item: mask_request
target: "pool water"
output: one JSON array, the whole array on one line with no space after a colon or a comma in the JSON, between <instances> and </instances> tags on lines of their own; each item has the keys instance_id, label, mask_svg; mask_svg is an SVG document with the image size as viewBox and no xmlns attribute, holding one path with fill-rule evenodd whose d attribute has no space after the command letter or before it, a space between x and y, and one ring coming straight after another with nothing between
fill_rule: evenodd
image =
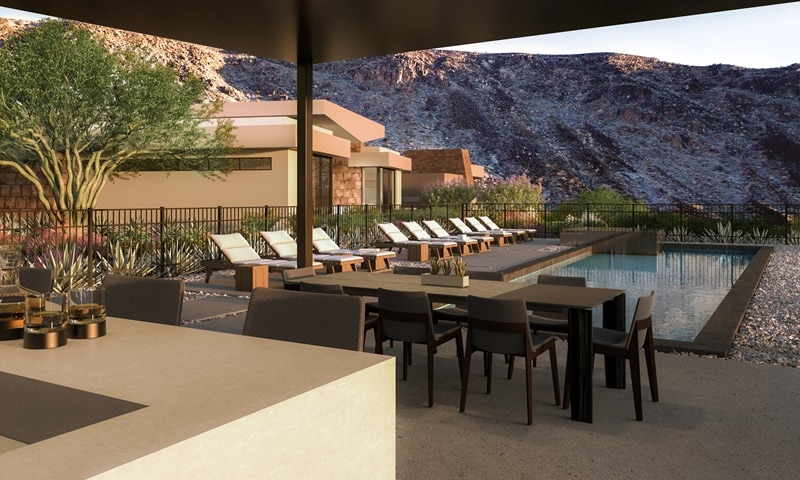
<instances>
[{"instance_id":1,"label":"pool water","mask_svg":"<svg viewBox=\"0 0 800 480\"><path fill-rule=\"evenodd\" d=\"M657 256L641 255L595 254L566 265L557 265L525 276L514 281L535 284L539 274L549 274L586 277L588 286L621 289L626 290L626 318L629 325L633 315L637 298L649 294L652 289L656 292L653 313L654 337L680 341L693 341L753 257L755 252L716 250L666 249ZM601 313L595 313L595 326L601 326Z\"/></svg>"}]
</instances>

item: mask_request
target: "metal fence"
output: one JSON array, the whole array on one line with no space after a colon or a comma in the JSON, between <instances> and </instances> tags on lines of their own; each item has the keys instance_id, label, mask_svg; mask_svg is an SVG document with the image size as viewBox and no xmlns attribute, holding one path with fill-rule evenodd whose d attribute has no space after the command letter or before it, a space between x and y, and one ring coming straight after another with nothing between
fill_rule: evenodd
<instances>
[{"instance_id":1,"label":"metal fence","mask_svg":"<svg viewBox=\"0 0 800 480\"><path fill-rule=\"evenodd\" d=\"M258 233L264 230L286 230L294 237L297 228L296 208L290 206L218 207L197 208L95 209L56 215L46 211L20 210L0 212L0 243L15 243L21 246L28 264L54 268L63 288L95 282L107 271L127 271L142 275L173 276L202 270L201 261L220 256L208 234L239 232L265 257L271 254ZM539 237L558 237L562 231L622 228L664 230L667 241L713 243L800 244L800 205L686 204L679 205L634 203L610 205L554 204L470 204L459 205L344 205L314 208L313 226L323 228L343 249L374 245L383 238L378 223L408 221L437 220L445 229L452 229L448 218L486 215L503 228L536 228ZM63 218L79 219L66 222Z\"/></svg>"}]
</instances>

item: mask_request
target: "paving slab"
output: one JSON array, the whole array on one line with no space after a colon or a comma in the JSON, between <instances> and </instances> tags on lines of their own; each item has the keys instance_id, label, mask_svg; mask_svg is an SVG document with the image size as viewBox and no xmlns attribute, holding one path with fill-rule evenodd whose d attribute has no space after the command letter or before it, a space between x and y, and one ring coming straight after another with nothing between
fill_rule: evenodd
<instances>
[{"instance_id":1,"label":"paving slab","mask_svg":"<svg viewBox=\"0 0 800 480\"><path fill-rule=\"evenodd\" d=\"M181 318L182 322L190 322L190 323L202 321L228 314L241 313L246 312L249 301L249 297L228 296L214 296L185 301L183 305Z\"/></svg>"},{"instance_id":2,"label":"paving slab","mask_svg":"<svg viewBox=\"0 0 800 480\"><path fill-rule=\"evenodd\" d=\"M185 325L185 327L190 328L234 334L241 335L243 330L246 313L239 313L239 314L192 323Z\"/></svg>"}]
</instances>

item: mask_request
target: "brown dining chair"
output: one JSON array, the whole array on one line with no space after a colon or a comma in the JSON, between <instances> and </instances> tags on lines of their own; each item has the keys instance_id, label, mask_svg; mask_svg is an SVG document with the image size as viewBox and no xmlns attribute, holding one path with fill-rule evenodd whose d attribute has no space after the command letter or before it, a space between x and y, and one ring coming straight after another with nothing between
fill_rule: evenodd
<instances>
[{"instance_id":1,"label":"brown dining chair","mask_svg":"<svg viewBox=\"0 0 800 480\"><path fill-rule=\"evenodd\" d=\"M430 304L427 293L421 291L417 292L409 292L378 288L380 325L377 331L380 339L376 342L381 344L387 339L395 340L403 343L403 380L406 381L412 344L426 344L427 352L428 382L428 406L433 406L433 360L438 346L452 340L456 340L457 355L460 373L463 366L463 343L460 326L444 325L433 325Z\"/></svg>"},{"instance_id":2,"label":"brown dining chair","mask_svg":"<svg viewBox=\"0 0 800 480\"><path fill-rule=\"evenodd\" d=\"M300 281L299 286L299 291L304 292L345 295L341 284L323 284ZM378 334L376 329L379 325L377 313L371 314L365 310L364 335L372 329L375 336L375 353L382 354L382 344L378 343Z\"/></svg>"},{"instance_id":3,"label":"brown dining chair","mask_svg":"<svg viewBox=\"0 0 800 480\"><path fill-rule=\"evenodd\" d=\"M466 347L462 377L462 386L460 412L465 412L471 355L476 351L484 351L484 366L487 379L486 393L491 394L492 362L493 352L509 356L525 357L525 364L527 399L527 424L532 425L532 368L534 359L545 352L549 352L555 400L556 405L560 404L560 397L555 337L551 335L532 335L530 330L526 305L522 299L494 299L469 296L467 306L469 312Z\"/></svg>"},{"instance_id":4,"label":"brown dining chair","mask_svg":"<svg viewBox=\"0 0 800 480\"><path fill-rule=\"evenodd\" d=\"M46 268L22 267L19 270L19 284L24 287L40 293L48 293L52 291L54 284L54 274L52 269Z\"/></svg>"},{"instance_id":5,"label":"brown dining chair","mask_svg":"<svg viewBox=\"0 0 800 480\"><path fill-rule=\"evenodd\" d=\"M534 332L543 331L566 335L568 331L567 309L543 306L536 308L529 317L531 328ZM542 274L537 279L537 284L557 285L579 287L587 287L586 277L552 275Z\"/></svg>"},{"instance_id":6,"label":"brown dining chair","mask_svg":"<svg viewBox=\"0 0 800 480\"><path fill-rule=\"evenodd\" d=\"M105 290L106 313L110 316L170 325L180 325L184 291L184 280L127 276L107 273L102 283Z\"/></svg>"},{"instance_id":7,"label":"brown dining chair","mask_svg":"<svg viewBox=\"0 0 800 480\"><path fill-rule=\"evenodd\" d=\"M300 289L299 282L304 278L316 277L315 267L300 267L302 268L290 269L282 270L282 277L284 285L284 289L296 291Z\"/></svg>"},{"instance_id":8,"label":"brown dining chair","mask_svg":"<svg viewBox=\"0 0 800 480\"><path fill-rule=\"evenodd\" d=\"M281 289L255 288L251 294L243 330L243 335L363 352L364 315L364 302L359 296L331 295Z\"/></svg>"},{"instance_id":9,"label":"brown dining chair","mask_svg":"<svg viewBox=\"0 0 800 480\"><path fill-rule=\"evenodd\" d=\"M659 402L652 325L652 308L656 294L653 290L649 295L640 297L637 302L629 332L623 332L612 329L593 327L593 353L626 359L630 365L630 373L634 400L636 420L643 421L640 369L640 350L644 351L652 402ZM565 408L569 407L569 361L567 367L567 377L564 395Z\"/></svg>"}]
</instances>

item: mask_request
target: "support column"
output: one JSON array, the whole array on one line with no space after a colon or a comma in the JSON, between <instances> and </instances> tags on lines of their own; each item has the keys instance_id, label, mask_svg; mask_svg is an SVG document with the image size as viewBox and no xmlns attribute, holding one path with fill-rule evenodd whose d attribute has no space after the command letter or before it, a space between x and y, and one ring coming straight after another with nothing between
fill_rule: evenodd
<instances>
[{"instance_id":1,"label":"support column","mask_svg":"<svg viewBox=\"0 0 800 480\"><path fill-rule=\"evenodd\" d=\"M298 2L299 11L297 79L297 163L297 221L298 267L305 267L313 265L312 254L313 190L312 174L313 168L312 158L313 154L312 138L313 134L313 83L312 76L313 64L311 50L311 35L305 2Z\"/></svg>"}]
</instances>

